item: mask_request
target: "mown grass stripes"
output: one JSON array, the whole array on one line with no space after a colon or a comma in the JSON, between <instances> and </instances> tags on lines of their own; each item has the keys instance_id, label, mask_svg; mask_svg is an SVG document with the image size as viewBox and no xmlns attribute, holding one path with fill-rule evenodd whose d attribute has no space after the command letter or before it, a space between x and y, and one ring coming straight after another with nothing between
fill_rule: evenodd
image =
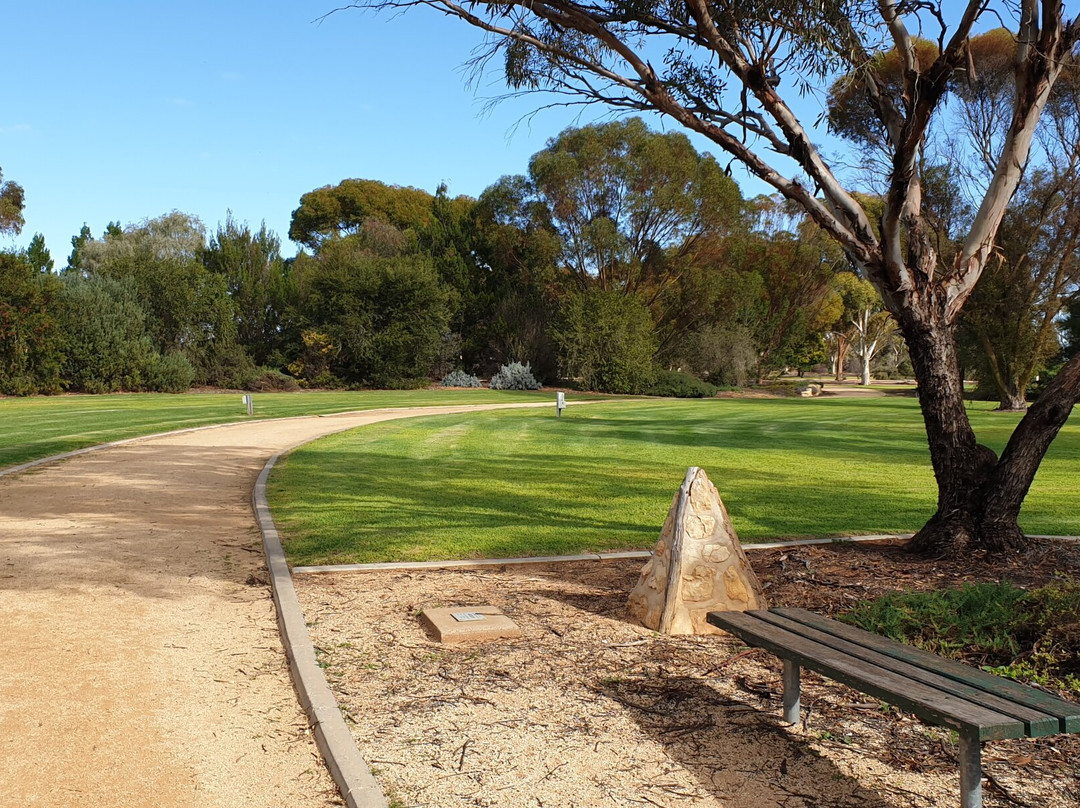
<instances>
[{"instance_id":1,"label":"mown grass stripes","mask_svg":"<svg viewBox=\"0 0 1080 808\"><path fill-rule=\"evenodd\" d=\"M546 411L513 411L446 416L382 424L327 438L301 449L282 462L271 479L270 496L292 563L301 565L495 556L518 556L646 548L652 545L687 466L703 466L717 485L743 540L914 531L931 515L936 494L918 405L909 398L868 400L727 400L622 402L569 408L561 420ZM1080 477L1080 432L1074 420L1063 429L1037 478L1022 517L1025 528L1036 533L1080 534L1080 518L1072 504ZM1000 451L1017 417L976 408L970 412L981 440Z\"/></svg>"}]
</instances>

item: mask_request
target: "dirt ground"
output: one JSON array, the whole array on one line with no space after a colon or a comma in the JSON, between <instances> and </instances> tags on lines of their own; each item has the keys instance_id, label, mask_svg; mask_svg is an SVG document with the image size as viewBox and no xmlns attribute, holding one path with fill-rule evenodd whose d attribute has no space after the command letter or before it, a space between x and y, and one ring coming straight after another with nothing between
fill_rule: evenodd
<instances>
[{"instance_id":1,"label":"dirt ground","mask_svg":"<svg viewBox=\"0 0 1080 808\"><path fill-rule=\"evenodd\" d=\"M748 651L728 636L662 637L626 620L626 596L638 577L641 561L491 568L471 571L382 572L296 576L296 582L317 649L365 759L395 805L434 808L457 806L562 808L602 806L678 806L738 808L906 808L955 805L960 800L955 740L949 734L812 673L804 673L803 724L790 728L780 720L780 663L762 651ZM1078 569L1080 547L1049 543L1003 566L914 560L894 545L845 544L749 553L773 605L802 606L829 614L882 591L949 587L965 581L1006 579L1022 585L1043 583L1059 571ZM1072 808L1080 804L1080 743L1074 735L984 744L985 805ZM522 638L456 648L440 645L424 634L416 617L423 607L499 606L522 627Z\"/></svg>"}]
</instances>

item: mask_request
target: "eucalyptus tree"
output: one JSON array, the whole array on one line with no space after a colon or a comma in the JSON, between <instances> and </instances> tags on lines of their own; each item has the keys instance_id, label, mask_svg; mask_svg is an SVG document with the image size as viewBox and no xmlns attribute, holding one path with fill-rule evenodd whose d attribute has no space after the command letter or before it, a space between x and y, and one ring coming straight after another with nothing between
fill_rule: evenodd
<instances>
[{"instance_id":1,"label":"eucalyptus tree","mask_svg":"<svg viewBox=\"0 0 1080 808\"><path fill-rule=\"evenodd\" d=\"M139 307L145 312L147 330L159 354L182 356L201 373L195 378L203 383L215 381L218 366L233 359L225 355L235 352L236 323L235 308L229 297L224 277L208 270L202 261L205 248L205 228L196 217L174 211L168 214L124 227L110 225L103 239L73 240L73 255L79 263L67 271L85 277L107 277L130 283L135 290Z\"/></svg>"},{"instance_id":2,"label":"eucalyptus tree","mask_svg":"<svg viewBox=\"0 0 1080 808\"><path fill-rule=\"evenodd\" d=\"M1060 348L1057 330L1059 316L1080 284L1080 69L1074 63L1054 87L1036 137L1038 163L1033 160L998 233L996 252L960 321L961 343L979 376L980 386L994 392L1004 410L1025 410L1027 386L1055 360ZM975 40L980 44L979 79L965 90L959 110L977 154L991 153L995 142L990 122L1012 94L1005 76L1010 46L997 31ZM985 162L976 161L977 175L986 176Z\"/></svg>"},{"instance_id":3,"label":"eucalyptus tree","mask_svg":"<svg viewBox=\"0 0 1080 808\"><path fill-rule=\"evenodd\" d=\"M966 546L996 551L1025 543L1018 523L1019 509L1045 452L1080 396L1080 360L1070 360L1019 424L1000 458L978 443L965 410L954 336L956 320L991 257L995 236L1028 160L1036 125L1062 70L1075 59L1080 26L1060 2L973 0L967 2L872 0L665 0L645 4L611 0L361 0L353 6L394 10L426 5L491 34L478 65L500 65L512 90L540 89L617 109L657 111L708 139L768 185L803 208L877 288L909 344L938 490L937 510L912 543L916 549L939 552ZM1008 113L996 120L1003 134L991 159L994 168L965 235L950 261L942 261L925 214L920 162L941 110L969 62L971 38L982 26L1008 20L1017 45L1012 60L1012 98ZM885 199L877 226L800 119L795 101L842 76L855 88L867 121L886 146ZM877 56L894 50L903 68L896 82L875 70ZM922 48L917 33L931 44Z\"/></svg>"},{"instance_id":4,"label":"eucalyptus tree","mask_svg":"<svg viewBox=\"0 0 1080 808\"><path fill-rule=\"evenodd\" d=\"M999 233L996 259L988 267L961 319L959 332L961 349L978 378L980 386L999 400L999 409L1021 411L1027 408L1026 388L1056 360L1061 348L1057 323L1070 297L1080 286L1080 173L1060 175L1037 172L1025 182Z\"/></svg>"},{"instance_id":5,"label":"eucalyptus tree","mask_svg":"<svg viewBox=\"0 0 1080 808\"><path fill-rule=\"evenodd\" d=\"M359 233L369 221L377 221L403 231L413 228L418 224L429 224L432 214L432 195L420 189L390 185L375 180L363 179L346 179L333 186L328 185L303 194L298 208L293 211L289 233L289 238L317 252L328 241Z\"/></svg>"},{"instance_id":6,"label":"eucalyptus tree","mask_svg":"<svg viewBox=\"0 0 1080 808\"><path fill-rule=\"evenodd\" d=\"M522 209L521 215L543 223L561 247L557 261L580 294L592 290L636 298L652 316L656 350L666 355L679 350L682 339L706 317L711 304L698 294L711 284L703 277L717 274L718 241L745 228L745 207L738 187L711 155L700 153L684 133L652 131L641 118L632 118L565 129L530 159L527 176L504 177L497 184L504 199L511 193ZM601 308L606 312L616 311L616 303Z\"/></svg>"},{"instance_id":7,"label":"eucalyptus tree","mask_svg":"<svg viewBox=\"0 0 1080 808\"><path fill-rule=\"evenodd\" d=\"M836 350L834 373L837 381L843 381L842 365L847 352L854 354L860 360L860 379L862 385L870 385L872 363L877 354L886 347L890 335L895 329L895 324L888 312L884 311L881 298L871 283L851 272L842 272L835 277L834 290L840 301L840 312L830 331L830 341Z\"/></svg>"},{"instance_id":8,"label":"eucalyptus tree","mask_svg":"<svg viewBox=\"0 0 1080 808\"><path fill-rule=\"evenodd\" d=\"M552 223L563 241L563 260L584 289L592 287L639 296L646 305L653 305L677 278L695 264L707 242L739 227L742 216L742 200L738 187L710 155L699 153L686 135L678 132L661 133L650 130L641 118L636 117L564 130L530 160L528 183L533 195L547 208Z\"/></svg>"},{"instance_id":9,"label":"eucalyptus tree","mask_svg":"<svg viewBox=\"0 0 1080 808\"><path fill-rule=\"evenodd\" d=\"M24 224L23 212L25 203L25 196L24 189L18 183L4 180L2 169L0 169L0 234L5 233L19 234Z\"/></svg>"}]
</instances>

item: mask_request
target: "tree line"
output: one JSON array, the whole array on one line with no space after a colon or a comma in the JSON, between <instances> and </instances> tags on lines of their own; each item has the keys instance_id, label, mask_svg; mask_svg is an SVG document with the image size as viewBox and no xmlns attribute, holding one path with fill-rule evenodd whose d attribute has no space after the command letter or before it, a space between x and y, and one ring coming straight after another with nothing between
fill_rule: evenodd
<instances>
[{"instance_id":1,"label":"tree line","mask_svg":"<svg viewBox=\"0 0 1080 808\"><path fill-rule=\"evenodd\" d=\"M487 377L511 362L527 363L538 380L609 392L704 395L716 386L741 387L785 370L827 369L838 380L852 367L866 385L874 375L911 375L905 343L876 289L806 214L777 196L745 200L726 170L681 134L653 132L638 118L564 130L532 158L524 175L502 177L475 199L353 178L306 193L293 213L289 237L304 247L294 259L282 258L280 239L264 225L257 230L230 217L211 234L192 216L175 212L129 226L112 223L97 238L85 227L74 238L66 265L58 268L39 234L24 251L0 254L0 392L11 395L58 392L179 391L197 385L250 389L309 387L411 387L428 384L455 370ZM1037 261L1028 245L1049 238L1048 218L1077 217L1065 194L1078 186L1037 174L1010 212L1002 244L1021 256L994 269L964 316L961 343L984 390L1008 390L1001 403L1014 407L1034 378L1062 360L1057 313L1075 304L1076 268L1051 248ZM964 215L953 178L943 166L936 168L933 203L957 219ZM1017 305L1016 287L1044 288L1043 274L1060 275L1050 295L1030 293L1011 330L1001 308ZM20 189L10 191L9 218L22 210ZM1068 231L1073 252L1080 226ZM1011 357L1013 364L996 370L1000 357ZM1064 322L1065 334L1075 327L1075 315Z\"/></svg>"},{"instance_id":2,"label":"tree line","mask_svg":"<svg viewBox=\"0 0 1080 808\"><path fill-rule=\"evenodd\" d=\"M502 365L523 361L543 383L568 382L603 392L702 395L715 386L742 387L770 374L826 366L838 381L852 367L865 385L876 375L911 375L904 341L878 293L840 248L797 208L779 197L746 198L713 157L697 152L683 134L652 132L638 117L565 130L531 159L526 174L501 178L475 199L351 178L304 194L292 218L289 236L304 247L294 259L282 258L280 239L263 225L257 231L229 217L210 235L196 218L176 212L125 227L112 222L98 238L85 227L74 238L66 266L57 268L40 234L22 251L1 254L0 393L183 391L194 384L249 389L312 387L410 387L427 384L454 370L490 377ZM1022 407L1028 387L1075 351L1080 214L1077 166L1080 149L1074 142L1061 169L1034 173L1008 211L999 241L1002 259L990 268L960 322L960 349L984 394L997 396L1005 409ZM958 249L955 235L971 214L959 191L960 179L946 164L927 168L926 189L937 214L940 249ZM7 182L9 231L21 220L22 188Z\"/></svg>"},{"instance_id":3,"label":"tree line","mask_svg":"<svg viewBox=\"0 0 1080 808\"><path fill-rule=\"evenodd\" d=\"M179 211L125 226L112 222L98 237L83 227L64 266L57 267L40 235L24 250L0 255L0 393L180 391L194 384L228 387L410 387L429 383L456 369L486 377L511 362L527 363L541 382L569 381L593 390L639 393L658 388L699 394L712 385L741 386L787 368L805 369L829 361L827 336L842 347L852 345L859 318L883 320L877 295L815 227L774 198L747 200L713 157L697 152L685 135L656 133L636 118L565 130L532 158L526 174L501 178L474 200L354 178L304 194L292 218L289 236L304 247L294 259L283 259L276 234L228 219L209 235L200 221ZM881 328L880 346L892 345L885 371L904 371L903 347ZM862 352L866 367L889 352ZM842 372L847 351L832 356Z\"/></svg>"}]
</instances>

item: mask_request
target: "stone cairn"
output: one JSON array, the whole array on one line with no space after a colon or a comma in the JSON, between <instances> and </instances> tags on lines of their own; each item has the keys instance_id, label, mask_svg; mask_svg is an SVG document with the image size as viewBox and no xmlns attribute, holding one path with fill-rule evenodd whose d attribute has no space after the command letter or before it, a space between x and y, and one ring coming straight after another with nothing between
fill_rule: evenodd
<instances>
[{"instance_id":1,"label":"stone cairn","mask_svg":"<svg viewBox=\"0 0 1080 808\"><path fill-rule=\"evenodd\" d=\"M745 555L717 490L702 469L691 466L673 502L652 557L644 566L638 583L629 595L628 614L648 628L667 634L719 634L723 632L707 623L706 616L709 611L741 611L767 608L762 589Z\"/></svg>"}]
</instances>

